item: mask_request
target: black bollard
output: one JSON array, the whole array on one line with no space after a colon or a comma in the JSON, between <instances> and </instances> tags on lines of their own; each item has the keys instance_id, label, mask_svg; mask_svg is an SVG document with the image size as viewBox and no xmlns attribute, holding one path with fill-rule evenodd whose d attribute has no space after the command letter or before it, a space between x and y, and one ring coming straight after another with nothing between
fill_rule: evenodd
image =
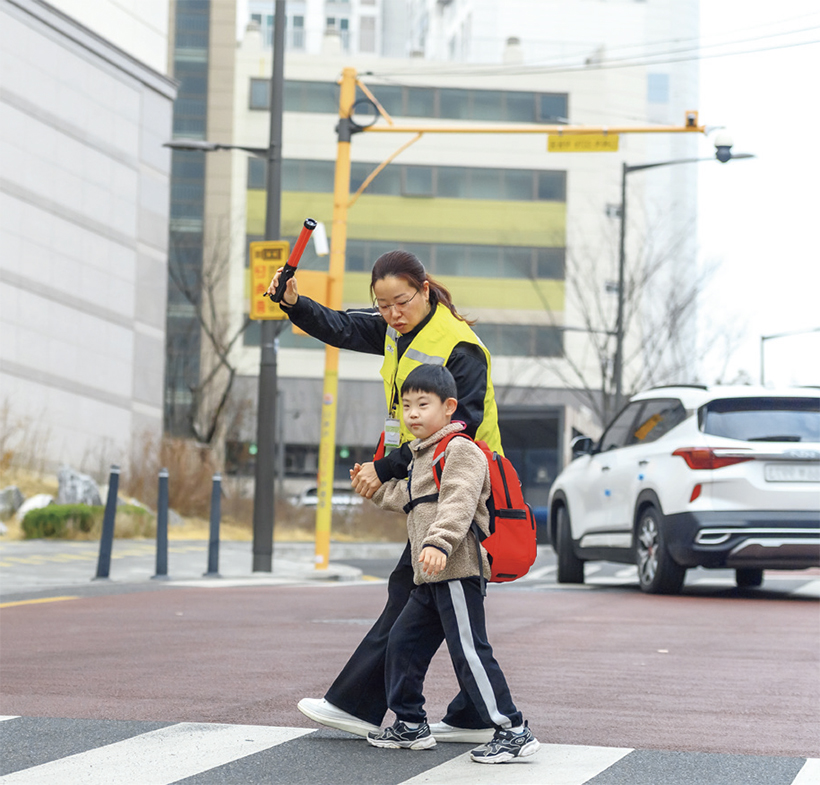
<instances>
[{"instance_id":1,"label":"black bollard","mask_svg":"<svg viewBox=\"0 0 820 785\"><path fill-rule=\"evenodd\" d=\"M220 523L221 517L221 475L217 473L213 475L212 490L210 513L210 529L208 559L208 570L203 577L220 577L218 572L219 552Z\"/></svg>"},{"instance_id":2,"label":"black bollard","mask_svg":"<svg viewBox=\"0 0 820 785\"><path fill-rule=\"evenodd\" d=\"M156 579L168 579L168 502L169 498L168 483L168 468L162 468L159 473L158 486L157 519L156 544L156 574L152 577Z\"/></svg>"},{"instance_id":3,"label":"black bollard","mask_svg":"<svg viewBox=\"0 0 820 785\"><path fill-rule=\"evenodd\" d=\"M119 466L111 465L108 492L103 522L97 568L95 580L109 580L111 558L115 526L119 473Z\"/></svg>"}]
</instances>

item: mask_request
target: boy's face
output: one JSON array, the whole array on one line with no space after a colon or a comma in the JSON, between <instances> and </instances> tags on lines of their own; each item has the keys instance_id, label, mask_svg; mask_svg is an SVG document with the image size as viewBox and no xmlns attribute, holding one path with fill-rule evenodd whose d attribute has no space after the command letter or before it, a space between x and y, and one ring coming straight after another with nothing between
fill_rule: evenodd
<instances>
[{"instance_id":1,"label":"boy's face","mask_svg":"<svg viewBox=\"0 0 820 785\"><path fill-rule=\"evenodd\" d=\"M406 426L415 438L424 439L430 436L448 424L457 406L457 401L453 398L448 398L443 401L437 394L429 392L410 391L403 394L402 398L403 412L403 418Z\"/></svg>"}]
</instances>

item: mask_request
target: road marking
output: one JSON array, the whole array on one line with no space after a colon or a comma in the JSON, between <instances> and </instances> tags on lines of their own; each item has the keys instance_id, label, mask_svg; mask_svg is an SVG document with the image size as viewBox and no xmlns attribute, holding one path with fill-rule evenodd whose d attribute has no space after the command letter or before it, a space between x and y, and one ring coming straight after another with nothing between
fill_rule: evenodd
<instances>
[{"instance_id":1,"label":"road marking","mask_svg":"<svg viewBox=\"0 0 820 785\"><path fill-rule=\"evenodd\" d=\"M792 781L791 785L816 785L820 780L820 759L816 758L809 758L799 772L796 778Z\"/></svg>"},{"instance_id":2,"label":"road marking","mask_svg":"<svg viewBox=\"0 0 820 785\"><path fill-rule=\"evenodd\" d=\"M6 608L25 605L40 604L63 601L79 599L79 596L59 596L57 597L40 598L34 599L8 602L4 603L0 603L0 608Z\"/></svg>"},{"instance_id":3,"label":"road marking","mask_svg":"<svg viewBox=\"0 0 820 785\"><path fill-rule=\"evenodd\" d=\"M0 722L2 722L6 721L20 718L20 715L12 715L10 716L0 716Z\"/></svg>"},{"instance_id":4,"label":"road marking","mask_svg":"<svg viewBox=\"0 0 820 785\"><path fill-rule=\"evenodd\" d=\"M180 723L143 734L118 742L0 777L1 785L52 785L56 783L70 783L74 785L142 785L166 785L196 775L313 732L309 729L215 724Z\"/></svg>"},{"instance_id":5,"label":"road marking","mask_svg":"<svg viewBox=\"0 0 820 785\"><path fill-rule=\"evenodd\" d=\"M813 580L791 591L789 594L813 597L820 597L820 580Z\"/></svg>"},{"instance_id":6,"label":"road marking","mask_svg":"<svg viewBox=\"0 0 820 785\"><path fill-rule=\"evenodd\" d=\"M633 751L631 748L614 748L568 745L543 744L533 756L503 765L483 766L472 761L467 753L405 781L401 785L419 785L445 782L449 785L471 785L484 781L499 785L581 785L602 772ZM486 779L484 772L491 773Z\"/></svg>"}]
</instances>

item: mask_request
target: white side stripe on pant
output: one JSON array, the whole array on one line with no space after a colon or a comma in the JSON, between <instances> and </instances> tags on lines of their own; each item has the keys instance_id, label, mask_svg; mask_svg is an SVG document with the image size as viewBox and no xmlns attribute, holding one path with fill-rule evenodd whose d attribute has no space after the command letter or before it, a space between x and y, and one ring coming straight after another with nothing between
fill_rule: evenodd
<instances>
[{"instance_id":1,"label":"white side stripe on pant","mask_svg":"<svg viewBox=\"0 0 820 785\"><path fill-rule=\"evenodd\" d=\"M453 580L447 582L454 607L460 642L467 662L493 723L499 726L508 728L512 725L510 719L501 713L497 705L494 692L488 676L482 665L474 644L464 590L460 581Z\"/></svg>"}]
</instances>

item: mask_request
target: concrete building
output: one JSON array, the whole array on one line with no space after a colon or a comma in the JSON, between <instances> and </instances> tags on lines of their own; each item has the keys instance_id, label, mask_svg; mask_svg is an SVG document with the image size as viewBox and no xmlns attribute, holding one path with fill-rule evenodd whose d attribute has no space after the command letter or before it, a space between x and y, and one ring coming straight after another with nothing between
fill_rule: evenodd
<instances>
[{"instance_id":1,"label":"concrete building","mask_svg":"<svg viewBox=\"0 0 820 785\"><path fill-rule=\"evenodd\" d=\"M40 0L0 0L0 302L0 392L7 448L14 448L16 459L50 469L63 463L103 474L111 462L127 464L135 440L161 436L164 361L170 156L162 146L170 132L175 85L165 74L166 2L143 4L126 12L119 2L45 4Z\"/></svg>"},{"instance_id":2,"label":"concrete building","mask_svg":"<svg viewBox=\"0 0 820 785\"><path fill-rule=\"evenodd\" d=\"M381 252L397 246L411 249L454 294L459 311L478 321L475 329L491 351L505 447L518 466L533 505L543 504L552 479L563 465L572 433L593 432L602 425L572 388L580 371L592 391L601 383L601 340L614 352L614 341L589 329L610 330L616 302L618 219L622 164L692 156L694 135L622 135L617 153L547 153L546 135L426 135L383 171L349 211L344 307L367 305L370 265ZM686 111L697 108L697 64L642 58L623 68L627 46L657 52L650 44L697 33L697 2L465 2L343 3L308 2L288 4L289 35L286 62L282 236L293 241L308 215L330 225L338 101L337 81L343 67L353 67L396 121L470 125L498 123L617 125L684 124ZM288 475L311 479L317 468L323 348L310 339L287 332L280 339L279 364L284 462ZM223 304L235 332L248 312L247 244L264 232L265 162L240 151L206 156L230 170L229 224L231 273ZM696 168L673 167L630 184L628 255L636 260L650 237L659 244L693 226ZM233 88L233 125L229 133L209 140L256 147L267 146L270 62L263 3L250 3L251 24L236 54ZM378 357L342 353L336 459L341 478L352 461L368 457L384 417ZM230 355L238 373L232 393L234 409L252 416L233 418L226 432L228 470L252 474L259 330L253 323ZM412 135L362 133L353 138L352 189ZM355 32L358 16L373 11L380 31L391 30L391 15L398 6L405 25L404 52L392 36L383 35L375 53L363 52ZM689 235L675 250L675 268L685 270L696 263ZM636 322L626 337L630 355L641 356L641 332ZM340 9L350 12L347 26L324 35L321 20L338 22ZM321 268L328 261L307 253L300 269ZM348 30L347 51L339 30Z\"/></svg>"}]
</instances>

